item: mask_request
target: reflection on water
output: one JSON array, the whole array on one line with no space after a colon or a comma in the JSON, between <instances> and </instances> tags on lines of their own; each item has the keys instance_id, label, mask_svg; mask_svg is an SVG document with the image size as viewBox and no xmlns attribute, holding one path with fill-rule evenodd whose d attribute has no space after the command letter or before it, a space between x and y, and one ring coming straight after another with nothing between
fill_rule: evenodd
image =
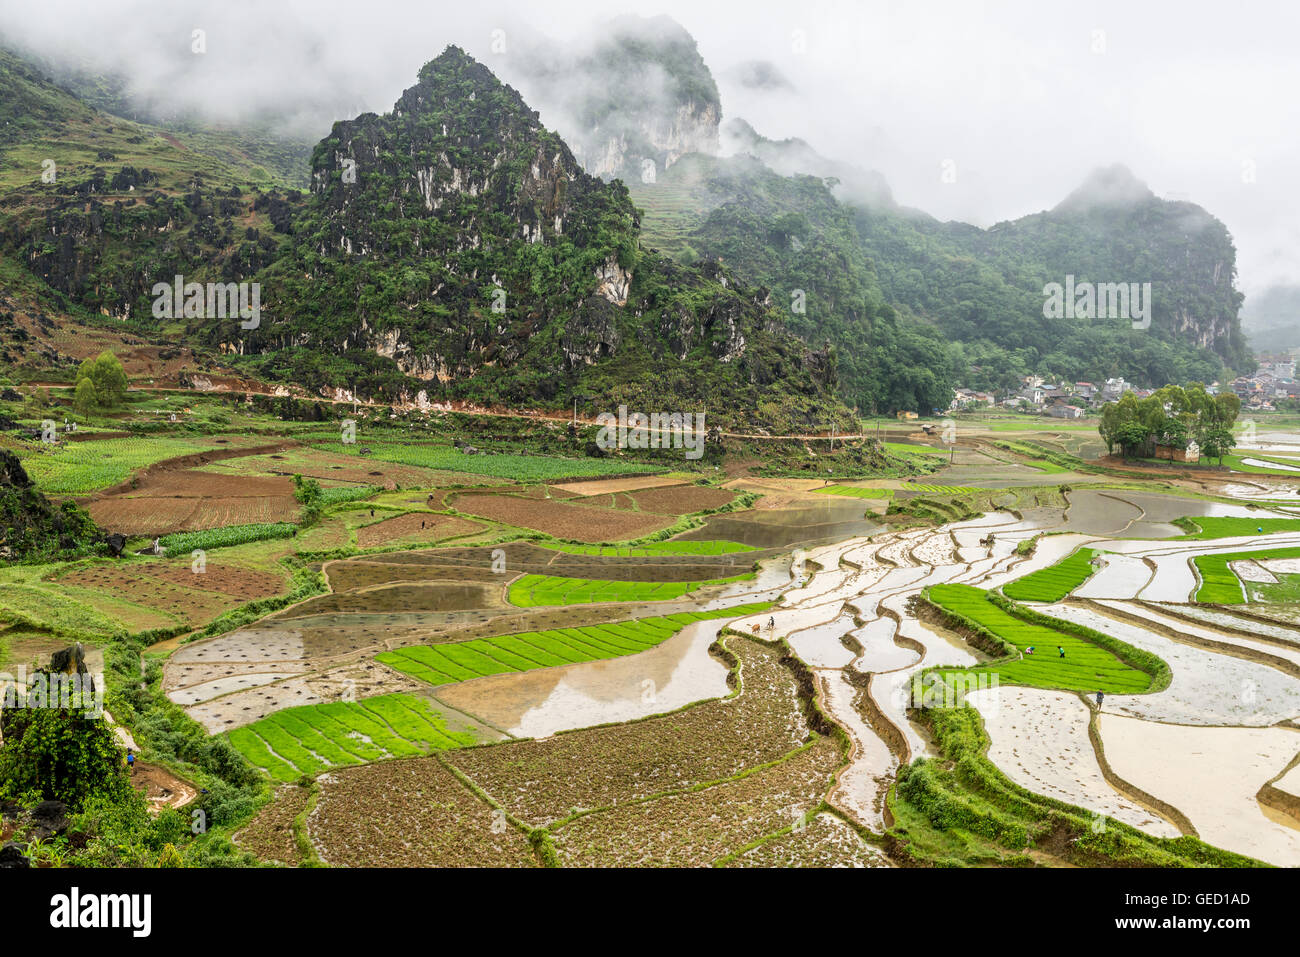
<instances>
[{"instance_id":1,"label":"reflection on water","mask_svg":"<svg viewBox=\"0 0 1300 957\"><path fill-rule=\"evenodd\" d=\"M671 711L695 701L727 695L727 667L707 652L726 620L693 622L671 638L652 649L631 656L477 679L439 689L438 699L519 737L542 737L569 729L630 720Z\"/></svg>"}]
</instances>

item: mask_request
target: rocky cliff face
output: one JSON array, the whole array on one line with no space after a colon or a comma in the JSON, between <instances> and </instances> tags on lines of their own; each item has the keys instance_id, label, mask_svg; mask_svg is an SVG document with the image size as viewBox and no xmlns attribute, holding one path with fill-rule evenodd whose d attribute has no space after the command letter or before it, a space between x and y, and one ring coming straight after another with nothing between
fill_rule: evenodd
<instances>
[{"instance_id":1,"label":"rocky cliff face","mask_svg":"<svg viewBox=\"0 0 1300 957\"><path fill-rule=\"evenodd\" d=\"M413 402L416 395L507 398L530 402L555 398L610 362L619 362L621 380L661 380L672 365L690 362L702 389L724 370L750 387L783 386L793 377L810 396L825 388L811 377L820 366L802 359L806 349L773 317L766 293L737 290L719 268L677 269L640 251L638 216L622 183L605 183L586 172L562 139L545 127L519 94L454 46L426 66L388 115L367 114L338 124L313 152L311 199L293 225L293 253L262 272L264 327L244 336L253 351L293 350L302 381L323 392L352 382L329 381L332 354L371 371L358 373L358 391ZM716 128L716 119L697 120L687 105L657 131L665 162ZM379 361L395 366L404 381L381 375Z\"/></svg>"},{"instance_id":2,"label":"rocky cliff face","mask_svg":"<svg viewBox=\"0 0 1300 957\"><path fill-rule=\"evenodd\" d=\"M701 103L691 100L679 105L671 112L645 111L636 123L619 122L611 132L598 123L583 134L576 152L587 172L604 179L618 178L651 182L686 154L695 152L713 155L719 151L719 107L712 103Z\"/></svg>"},{"instance_id":3,"label":"rocky cliff face","mask_svg":"<svg viewBox=\"0 0 1300 957\"><path fill-rule=\"evenodd\" d=\"M311 178L314 201L296 230L309 246L298 246L305 277L322 289L346 289L348 321L321 321L321 312L299 309L303 287L296 282L271 281L269 345L369 351L392 361L408 377L445 383L468 377L484 366L520 362L537 332L563 312L580 321L592 308L590 299L623 306L627 299L635 241L635 213L625 193L586 174L562 139L546 129L518 94L457 48L451 48L421 71L418 83L405 92L388 115L367 114L338 124L314 152ZM585 352L579 343L610 337L575 337L570 363L593 362L601 351Z\"/></svg>"},{"instance_id":4,"label":"rocky cliff face","mask_svg":"<svg viewBox=\"0 0 1300 957\"><path fill-rule=\"evenodd\" d=\"M688 153L698 152L712 155L718 153L721 104L716 84L691 35L671 18L623 16L601 26L593 42L572 50L539 38L526 54L504 64L510 76L574 146L574 152L588 173L606 180L651 181Z\"/></svg>"}]
</instances>

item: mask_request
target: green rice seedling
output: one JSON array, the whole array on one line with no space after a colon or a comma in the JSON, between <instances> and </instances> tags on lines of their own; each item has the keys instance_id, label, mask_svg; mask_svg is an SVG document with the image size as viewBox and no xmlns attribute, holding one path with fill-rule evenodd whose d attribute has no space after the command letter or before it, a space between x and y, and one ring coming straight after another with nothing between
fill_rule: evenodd
<instances>
[{"instance_id":1,"label":"green rice seedling","mask_svg":"<svg viewBox=\"0 0 1300 957\"><path fill-rule=\"evenodd\" d=\"M1080 548L1059 562L1009 583L1002 588L1003 594L1018 601L1055 602L1061 600L1085 582L1096 571L1093 562L1098 554L1094 549Z\"/></svg>"},{"instance_id":2,"label":"green rice seedling","mask_svg":"<svg viewBox=\"0 0 1300 957\"><path fill-rule=\"evenodd\" d=\"M824 487L813 489L815 493L866 499L886 499L893 496L894 490L833 484Z\"/></svg>"},{"instance_id":3,"label":"green rice seedling","mask_svg":"<svg viewBox=\"0 0 1300 957\"><path fill-rule=\"evenodd\" d=\"M231 743L251 764L264 770L275 780L287 783L297 780L301 773L291 765L272 754L262 739L247 727L243 727L230 730L227 736Z\"/></svg>"},{"instance_id":4,"label":"green rice seedling","mask_svg":"<svg viewBox=\"0 0 1300 957\"><path fill-rule=\"evenodd\" d=\"M516 606L527 607L589 603L656 601L677 599L701 587L723 584L754 578L753 572L732 577L694 582L659 582L598 580L531 574L524 575L511 584L507 593L508 600Z\"/></svg>"},{"instance_id":5,"label":"green rice seedling","mask_svg":"<svg viewBox=\"0 0 1300 957\"><path fill-rule=\"evenodd\" d=\"M1247 599L1243 585L1231 568L1229 563L1237 561L1300 558L1300 547L1244 550L1239 552L1197 556L1193 560L1202 584L1194 595L1197 602L1231 605L1246 603Z\"/></svg>"},{"instance_id":6,"label":"green rice seedling","mask_svg":"<svg viewBox=\"0 0 1300 957\"><path fill-rule=\"evenodd\" d=\"M954 614L961 620L994 635L1015 649L1019 656L961 670L962 674L996 674L1001 682L1037 687L1087 692L1099 690L1110 693L1143 693L1153 684L1151 675L1128 664L1111 651L1080 635L1067 623L1040 616L1044 623L1026 620L999 606L988 592L969 585L935 585L926 590L926 597L936 605ZM1136 660L1143 654L1107 636L1097 635L1098 639L1135 653L1132 657ZM1025 654L1032 646L1034 653Z\"/></svg>"},{"instance_id":7,"label":"green rice seedling","mask_svg":"<svg viewBox=\"0 0 1300 957\"><path fill-rule=\"evenodd\" d=\"M1300 531L1300 518L1211 517L1203 516L1191 516L1174 522L1181 527L1189 528L1189 533L1179 537L1183 540L1205 540L1221 538Z\"/></svg>"},{"instance_id":8,"label":"green rice seedling","mask_svg":"<svg viewBox=\"0 0 1300 957\"><path fill-rule=\"evenodd\" d=\"M772 603L752 603L728 608L589 626L520 633L429 646L421 645L404 647L376 655L376 660L400 672L435 685L447 684L483 676L612 658L635 654L660 644L692 622L727 617L740 617L769 609Z\"/></svg>"}]
</instances>

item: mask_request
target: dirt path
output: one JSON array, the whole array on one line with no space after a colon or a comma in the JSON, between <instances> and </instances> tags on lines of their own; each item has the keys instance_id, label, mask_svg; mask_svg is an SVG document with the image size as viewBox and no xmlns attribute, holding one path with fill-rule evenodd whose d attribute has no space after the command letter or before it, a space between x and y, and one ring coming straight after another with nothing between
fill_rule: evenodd
<instances>
[{"instance_id":1,"label":"dirt path","mask_svg":"<svg viewBox=\"0 0 1300 957\"><path fill-rule=\"evenodd\" d=\"M143 794L149 803L150 813L156 814L165 808L179 809L194 801L197 796L197 789L192 785L177 777L165 768L158 765L137 761L131 777L131 785Z\"/></svg>"}]
</instances>

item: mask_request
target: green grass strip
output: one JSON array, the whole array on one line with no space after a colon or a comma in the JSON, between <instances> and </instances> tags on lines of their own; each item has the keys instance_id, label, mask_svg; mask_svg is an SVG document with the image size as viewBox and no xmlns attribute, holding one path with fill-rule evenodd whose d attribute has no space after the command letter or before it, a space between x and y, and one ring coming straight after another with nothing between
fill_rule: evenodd
<instances>
[{"instance_id":1,"label":"green grass strip","mask_svg":"<svg viewBox=\"0 0 1300 957\"><path fill-rule=\"evenodd\" d=\"M1092 563L1097 554L1094 549L1080 548L1059 562L1004 585L1001 591L1009 598L1019 601L1055 602L1064 598L1081 585L1094 573L1095 569Z\"/></svg>"},{"instance_id":2,"label":"green grass strip","mask_svg":"<svg viewBox=\"0 0 1300 957\"><path fill-rule=\"evenodd\" d=\"M375 659L402 673L434 685L448 684L488 674L519 672L545 667L626 656L657 646L693 622L727 617L736 618L768 610L772 603L762 602L712 610L590 626L521 633L429 646L412 646L381 653ZM491 660L494 670L469 673L469 668L453 665L453 657L467 664Z\"/></svg>"}]
</instances>

